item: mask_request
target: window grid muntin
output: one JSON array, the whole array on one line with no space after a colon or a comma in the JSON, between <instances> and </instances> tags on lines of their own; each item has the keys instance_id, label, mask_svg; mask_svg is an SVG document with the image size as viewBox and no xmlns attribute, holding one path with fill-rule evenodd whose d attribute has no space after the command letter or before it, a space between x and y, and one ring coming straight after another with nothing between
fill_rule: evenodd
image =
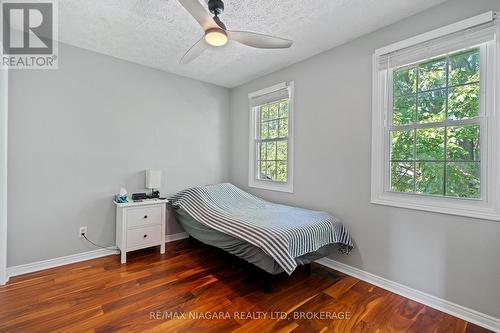
<instances>
[{"instance_id":1,"label":"window grid muntin","mask_svg":"<svg viewBox=\"0 0 500 333\"><path fill-rule=\"evenodd\" d=\"M478 160L449 160L447 155L448 137L447 139L448 127L472 125L479 126L479 142L480 147L483 134L483 129L481 109L481 91L483 91L483 69L486 61L483 57L483 47L474 47L467 50L449 54L445 57L440 56L396 68L391 71L390 80L388 130L389 158L388 164L389 192L430 196L436 196L450 198L456 198L457 196L447 195L447 170L448 164L455 163L479 163L479 177L480 183L479 198L467 197L459 197L463 199L483 200L484 174L481 165L481 158ZM477 117L454 120L448 118L449 90L458 87L474 85L479 85L478 108L478 113ZM427 129L437 128L443 128L444 132L444 155L443 160L423 160L417 159L417 129ZM467 82L453 85L449 85L450 81L450 69L451 65L450 58L456 56L463 54L471 53L475 50L479 55L479 68L480 80ZM417 179L416 174L417 169L416 166L418 162L429 163L443 163L443 194L438 195L418 192L416 190ZM419 95L439 90L445 91L445 110L444 121L440 122L426 123L419 123ZM423 64L431 63L440 59L445 59L446 77L445 86L424 90L419 89L420 81L420 66ZM406 131L413 130L413 160L392 159L392 148L391 133L397 131ZM392 191L392 163L412 163L413 169L413 192ZM415 96L415 112L413 122L409 124L397 125L393 125L394 104L395 98ZM400 94L396 96L394 93L394 77L393 73L397 71L403 71L414 67L416 71L415 93ZM483 154L483 149L480 148L480 156Z\"/></svg>"},{"instance_id":2,"label":"window grid muntin","mask_svg":"<svg viewBox=\"0 0 500 333\"><path fill-rule=\"evenodd\" d=\"M288 183L288 174L289 170L288 165L288 141L290 128L289 113L289 98L285 98L279 100L266 103L256 107L256 111L257 127L255 144L256 158L256 179L262 181L266 181L280 183ZM261 177L262 171L261 166L261 162L270 163L274 163L275 173L273 176L278 177L278 162L285 162L286 168L285 177L284 181L276 179L269 179ZM265 153L265 159L261 159L261 147L263 143L268 143L270 142L276 142L275 146L274 159L268 159L267 153L268 149L266 144ZM278 160L278 142L286 142L287 160ZM269 122L277 122L277 137L270 138L270 133ZM287 136L280 136L280 120L284 120L287 119ZM277 116L271 119L269 110L271 105L277 105ZM287 117L281 117L282 113L281 104L286 101L288 104ZM266 139L261 138L262 133L261 128L265 122L267 126L267 132ZM267 106L267 116L265 120L262 119L262 109ZM266 165L266 176L268 175Z\"/></svg>"}]
</instances>

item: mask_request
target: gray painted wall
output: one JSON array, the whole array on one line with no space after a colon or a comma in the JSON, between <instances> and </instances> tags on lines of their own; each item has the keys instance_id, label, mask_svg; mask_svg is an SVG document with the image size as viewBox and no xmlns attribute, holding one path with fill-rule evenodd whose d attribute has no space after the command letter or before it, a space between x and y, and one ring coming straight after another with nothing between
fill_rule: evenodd
<instances>
[{"instance_id":1,"label":"gray painted wall","mask_svg":"<svg viewBox=\"0 0 500 333\"><path fill-rule=\"evenodd\" d=\"M163 170L163 182L162 193L168 194L192 185L227 181L229 174L229 122L229 91L223 88L144 67L60 43L60 68L56 70L10 71L9 86L8 265L12 266L96 249L78 238L78 226L87 226L89 236L93 241L106 246L115 245L115 215L112 197L123 186L131 192L144 189L144 168L159 168ZM183 231L176 224L170 221L166 233Z\"/></svg>"},{"instance_id":2,"label":"gray painted wall","mask_svg":"<svg viewBox=\"0 0 500 333\"><path fill-rule=\"evenodd\" d=\"M500 0L453 0L401 22L239 87L231 90L232 164L232 181L237 185L269 200L330 212L342 219L348 226L356 242L357 249L349 256L334 254L332 258L358 268L434 295L500 318L500 222L487 221L419 211L379 206L370 204L371 98L371 83L372 75L371 56L375 49L420 33L490 10L500 10ZM248 93L286 80L295 80L295 192L291 194L251 189L247 188L248 160Z\"/></svg>"}]
</instances>

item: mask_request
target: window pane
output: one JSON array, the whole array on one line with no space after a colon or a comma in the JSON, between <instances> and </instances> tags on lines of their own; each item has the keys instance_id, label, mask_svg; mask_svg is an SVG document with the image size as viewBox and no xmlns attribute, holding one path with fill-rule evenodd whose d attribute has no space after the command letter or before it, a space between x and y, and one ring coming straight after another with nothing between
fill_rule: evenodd
<instances>
[{"instance_id":1,"label":"window pane","mask_svg":"<svg viewBox=\"0 0 500 333\"><path fill-rule=\"evenodd\" d=\"M480 125L466 125L464 126L447 127L447 159L455 161L480 161Z\"/></svg>"},{"instance_id":2,"label":"window pane","mask_svg":"<svg viewBox=\"0 0 500 333\"><path fill-rule=\"evenodd\" d=\"M288 116L289 101L287 100L285 100L280 103L279 118L287 118Z\"/></svg>"},{"instance_id":3,"label":"window pane","mask_svg":"<svg viewBox=\"0 0 500 333\"><path fill-rule=\"evenodd\" d=\"M279 120L279 137L287 137L288 135L288 119L286 118L282 118L280 119Z\"/></svg>"},{"instance_id":4,"label":"window pane","mask_svg":"<svg viewBox=\"0 0 500 333\"><path fill-rule=\"evenodd\" d=\"M411 68L407 68L398 70L394 72L393 77L393 86L394 96L400 96L405 95L412 94L416 93L416 68L415 67Z\"/></svg>"},{"instance_id":5,"label":"window pane","mask_svg":"<svg viewBox=\"0 0 500 333\"><path fill-rule=\"evenodd\" d=\"M416 95L408 95L410 96L394 97L393 125L403 125L412 123L415 121L416 111Z\"/></svg>"},{"instance_id":6,"label":"window pane","mask_svg":"<svg viewBox=\"0 0 500 333\"><path fill-rule=\"evenodd\" d=\"M264 161L260 161L259 164L259 178L262 179L266 179L266 162Z\"/></svg>"},{"instance_id":7,"label":"window pane","mask_svg":"<svg viewBox=\"0 0 500 333\"><path fill-rule=\"evenodd\" d=\"M258 145L258 151L259 153L258 160L266 160L266 143L264 142L259 142Z\"/></svg>"},{"instance_id":8,"label":"window pane","mask_svg":"<svg viewBox=\"0 0 500 333\"><path fill-rule=\"evenodd\" d=\"M414 173L413 168L413 162L391 162L391 190L397 192L413 192L413 177Z\"/></svg>"},{"instance_id":9,"label":"window pane","mask_svg":"<svg viewBox=\"0 0 500 333\"><path fill-rule=\"evenodd\" d=\"M277 162L277 175L276 179L277 181L286 182L287 180L287 162Z\"/></svg>"},{"instance_id":10,"label":"window pane","mask_svg":"<svg viewBox=\"0 0 500 333\"><path fill-rule=\"evenodd\" d=\"M278 141L277 144L277 160L286 161L287 159L287 141Z\"/></svg>"},{"instance_id":11,"label":"window pane","mask_svg":"<svg viewBox=\"0 0 500 333\"><path fill-rule=\"evenodd\" d=\"M416 162L416 172L415 189L416 193L422 194L439 195L444 195L444 163L440 162Z\"/></svg>"},{"instance_id":12,"label":"window pane","mask_svg":"<svg viewBox=\"0 0 500 333\"><path fill-rule=\"evenodd\" d=\"M264 105L260 107L260 114L261 120L259 121L263 122L268 120L268 105Z\"/></svg>"},{"instance_id":13,"label":"window pane","mask_svg":"<svg viewBox=\"0 0 500 333\"><path fill-rule=\"evenodd\" d=\"M275 180L276 180L276 162L274 161L270 161L266 162L266 178L264 179Z\"/></svg>"},{"instance_id":14,"label":"window pane","mask_svg":"<svg viewBox=\"0 0 500 333\"><path fill-rule=\"evenodd\" d=\"M268 122L264 122L260 124L260 138L263 139L267 139L269 138L268 129Z\"/></svg>"},{"instance_id":15,"label":"window pane","mask_svg":"<svg viewBox=\"0 0 500 333\"><path fill-rule=\"evenodd\" d=\"M427 123L440 122L444 121L445 117L446 99L446 90L444 89L437 90L418 94L418 123Z\"/></svg>"},{"instance_id":16,"label":"window pane","mask_svg":"<svg viewBox=\"0 0 500 333\"><path fill-rule=\"evenodd\" d=\"M276 142L267 142L267 147L266 152L267 150L267 155L266 159L269 160L276 160Z\"/></svg>"},{"instance_id":17,"label":"window pane","mask_svg":"<svg viewBox=\"0 0 500 333\"><path fill-rule=\"evenodd\" d=\"M275 119L279 118L278 117L279 103L269 104L269 118L270 120Z\"/></svg>"},{"instance_id":18,"label":"window pane","mask_svg":"<svg viewBox=\"0 0 500 333\"><path fill-rule=\"evenodd\" d=\"M433 89L445 87L446 83L446 66L447 62L445 58L441 58L439 59L430 61L419 66L419 91L425 91Z\"/></svg>"},{"instance_id":19,"label":"window pane","mask_svg":"<svg viewBox=\"0 0 500 333\"><path fill-rule=\"evenodd\" d=\"M455 55L450 57L449 86L464 84L474 82L479 82L480 78L480 54L478 49L474 49L476 50L469 51Z\"/></svg>"},{"instance_id":20,"label":"window pane","mask_svg":"<svg viewBox=\"0 0 500 333\"><path fill-rule=\"evenodd\" d=\"M274 121L269 121L269 139L273 139L278 137L278 120L272 120Z\"/></svg>"},{"instance_id":21,"label":"window pane","mask_svg":"<svg viewBox=\"0 0 500 333\"><path fill-rule=\"evenodd\" d=\"M391 131L391 160L413 160L414 156L413 155L414 146L413 148L413 136L414 130L407 131Z\"/></svg>"},{"instance_id":22,"label":"window pane","mask_svg":"<svg viewBox=\"0 0 500 333\"><path fill-rule=\"evenodd\" d=\"M473 118L479 116L479 83L455 87L449 89L448 112L448 118L453 120L464 119L468 119Z\"/></svg>"},{"instance_id":23,"label":"window pane","mask_svg":"<svg viewBox=\"0 0 500 333\"><path fill-rule=\"evenodd\" d=\"M468 198L480 198L481 194L480 187L480 163L476 162L453 162L447 163L446 176L446 196L452 196Z\"/></svg>"},{"instance_id":24,"label":"window pane","mask_svg":"<svg viewBox=\"0 0 500 333\"><path fill-rule=\"evenodd\" d=\"M417 129L416 136L416 155L417 160L444 160L444 127L439 128Z\"/></svg>"}]
</instances>

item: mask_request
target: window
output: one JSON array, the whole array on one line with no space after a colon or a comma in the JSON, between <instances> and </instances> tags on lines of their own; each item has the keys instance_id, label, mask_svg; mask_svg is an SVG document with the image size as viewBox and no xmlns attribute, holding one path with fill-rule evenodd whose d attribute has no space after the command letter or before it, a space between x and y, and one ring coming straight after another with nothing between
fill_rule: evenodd
<instances>
[{"instance_id":1,"label":"window","mask_svg":"<svg viewBox=\"0 0 500 333\"><path fill-rule=\"evenodd\" d=\"M280 84L249 94L250 106L250 147L249 186L272 190L293 192L293 170L292 166L293 144L292 136L293 110L293 82Z\"/></svg>"},{"instance_id":2,"label":"window","mask_svg":"<svg viewBox=\"0 0 500 333\"><path fill-rule=\"evenodd\" d=\"M452 54L446 57L441 57L393 70L392 108L390 108L391 122L389 126L390 140L390 191L400 192L481 199L480 156L480 135L481 131L479 103L480 87L480 48L465 51Z\"/></svg>"},{"instance_id":3,"label":"window","mask_svg":"<svg viewBox=\"0 0 500 333\"><path fill-rule=\"evenodd\" d=\"M498 76L495 68L497 53L497 27L494 14L490 12L392 45L376 51L374 57L373 121L372 130L372 202L382 204L490 219L500 219L500 207L496 188L499 156L497 138L500 127L496 112L495 98Z\"/></svg>"}]
</instances>

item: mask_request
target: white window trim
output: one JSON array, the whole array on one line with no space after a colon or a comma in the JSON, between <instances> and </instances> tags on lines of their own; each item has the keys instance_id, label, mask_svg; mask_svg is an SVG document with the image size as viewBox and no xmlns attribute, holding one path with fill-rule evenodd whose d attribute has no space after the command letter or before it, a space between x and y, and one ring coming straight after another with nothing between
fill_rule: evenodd
<instances>
[{"instance_id":1,"label":"white window trim","mask_svg":"<svg viewBox=\"0 0 500 333\"><path fill-rule=\"evenodd\" d=\"M487 184L482 183L483 190L483 200L476 200L403 193L388 192L388 144L385 106L387 95L385 80L385 74L378 71L378 60L379 56L469 28L492 21L494 17L494 12L488 12L417 36L374 51L373 59L372 127L371 185L371 203L390 206L484 219L500 221L500 193L498 184L500 180L500 116L498 108L500 101L500 24L497 28L497 39L489 44L487 58L487 68L492 68L492 75L487 76L484 86L488 94L485 102L488 120L488 127L484 124L485 141L487 160L481 168L482 174L486 175Z\"/></svg>"},{"instance_id":2,"label":"white window trim","mask_svg":"<svg viewBox=\"0 0 500 333\"><path fill-rule=\"evenodd\" d=\"M256 147L255 140L257 135L255 125L257 120L256 117L256 108L250 105L249 110L249 162L248 185L250 187L283 192L293 193L294 173L293 174L294 138L294 81L283 82L264 89L253 92L247 95L249 99L271 93L285 88L289 88L289 107L288 120L289 126L287 152L287 182L280 182L268 180L263 180L257 179L256 160Z\"/></svg>"},{"instance_id":3,"label":"white window trim","mask_svg":"<svg viewBox=\"0 0 500 333\"><path fill-rule=\"evenodd\" d=\"M7 270L7 164L8 116L8 70L5 68L1 68L0 71L0 285L4 284L8 281ZM1 49L0 51L0 55L3 55Z\"/></svg>"}]
</instances>

